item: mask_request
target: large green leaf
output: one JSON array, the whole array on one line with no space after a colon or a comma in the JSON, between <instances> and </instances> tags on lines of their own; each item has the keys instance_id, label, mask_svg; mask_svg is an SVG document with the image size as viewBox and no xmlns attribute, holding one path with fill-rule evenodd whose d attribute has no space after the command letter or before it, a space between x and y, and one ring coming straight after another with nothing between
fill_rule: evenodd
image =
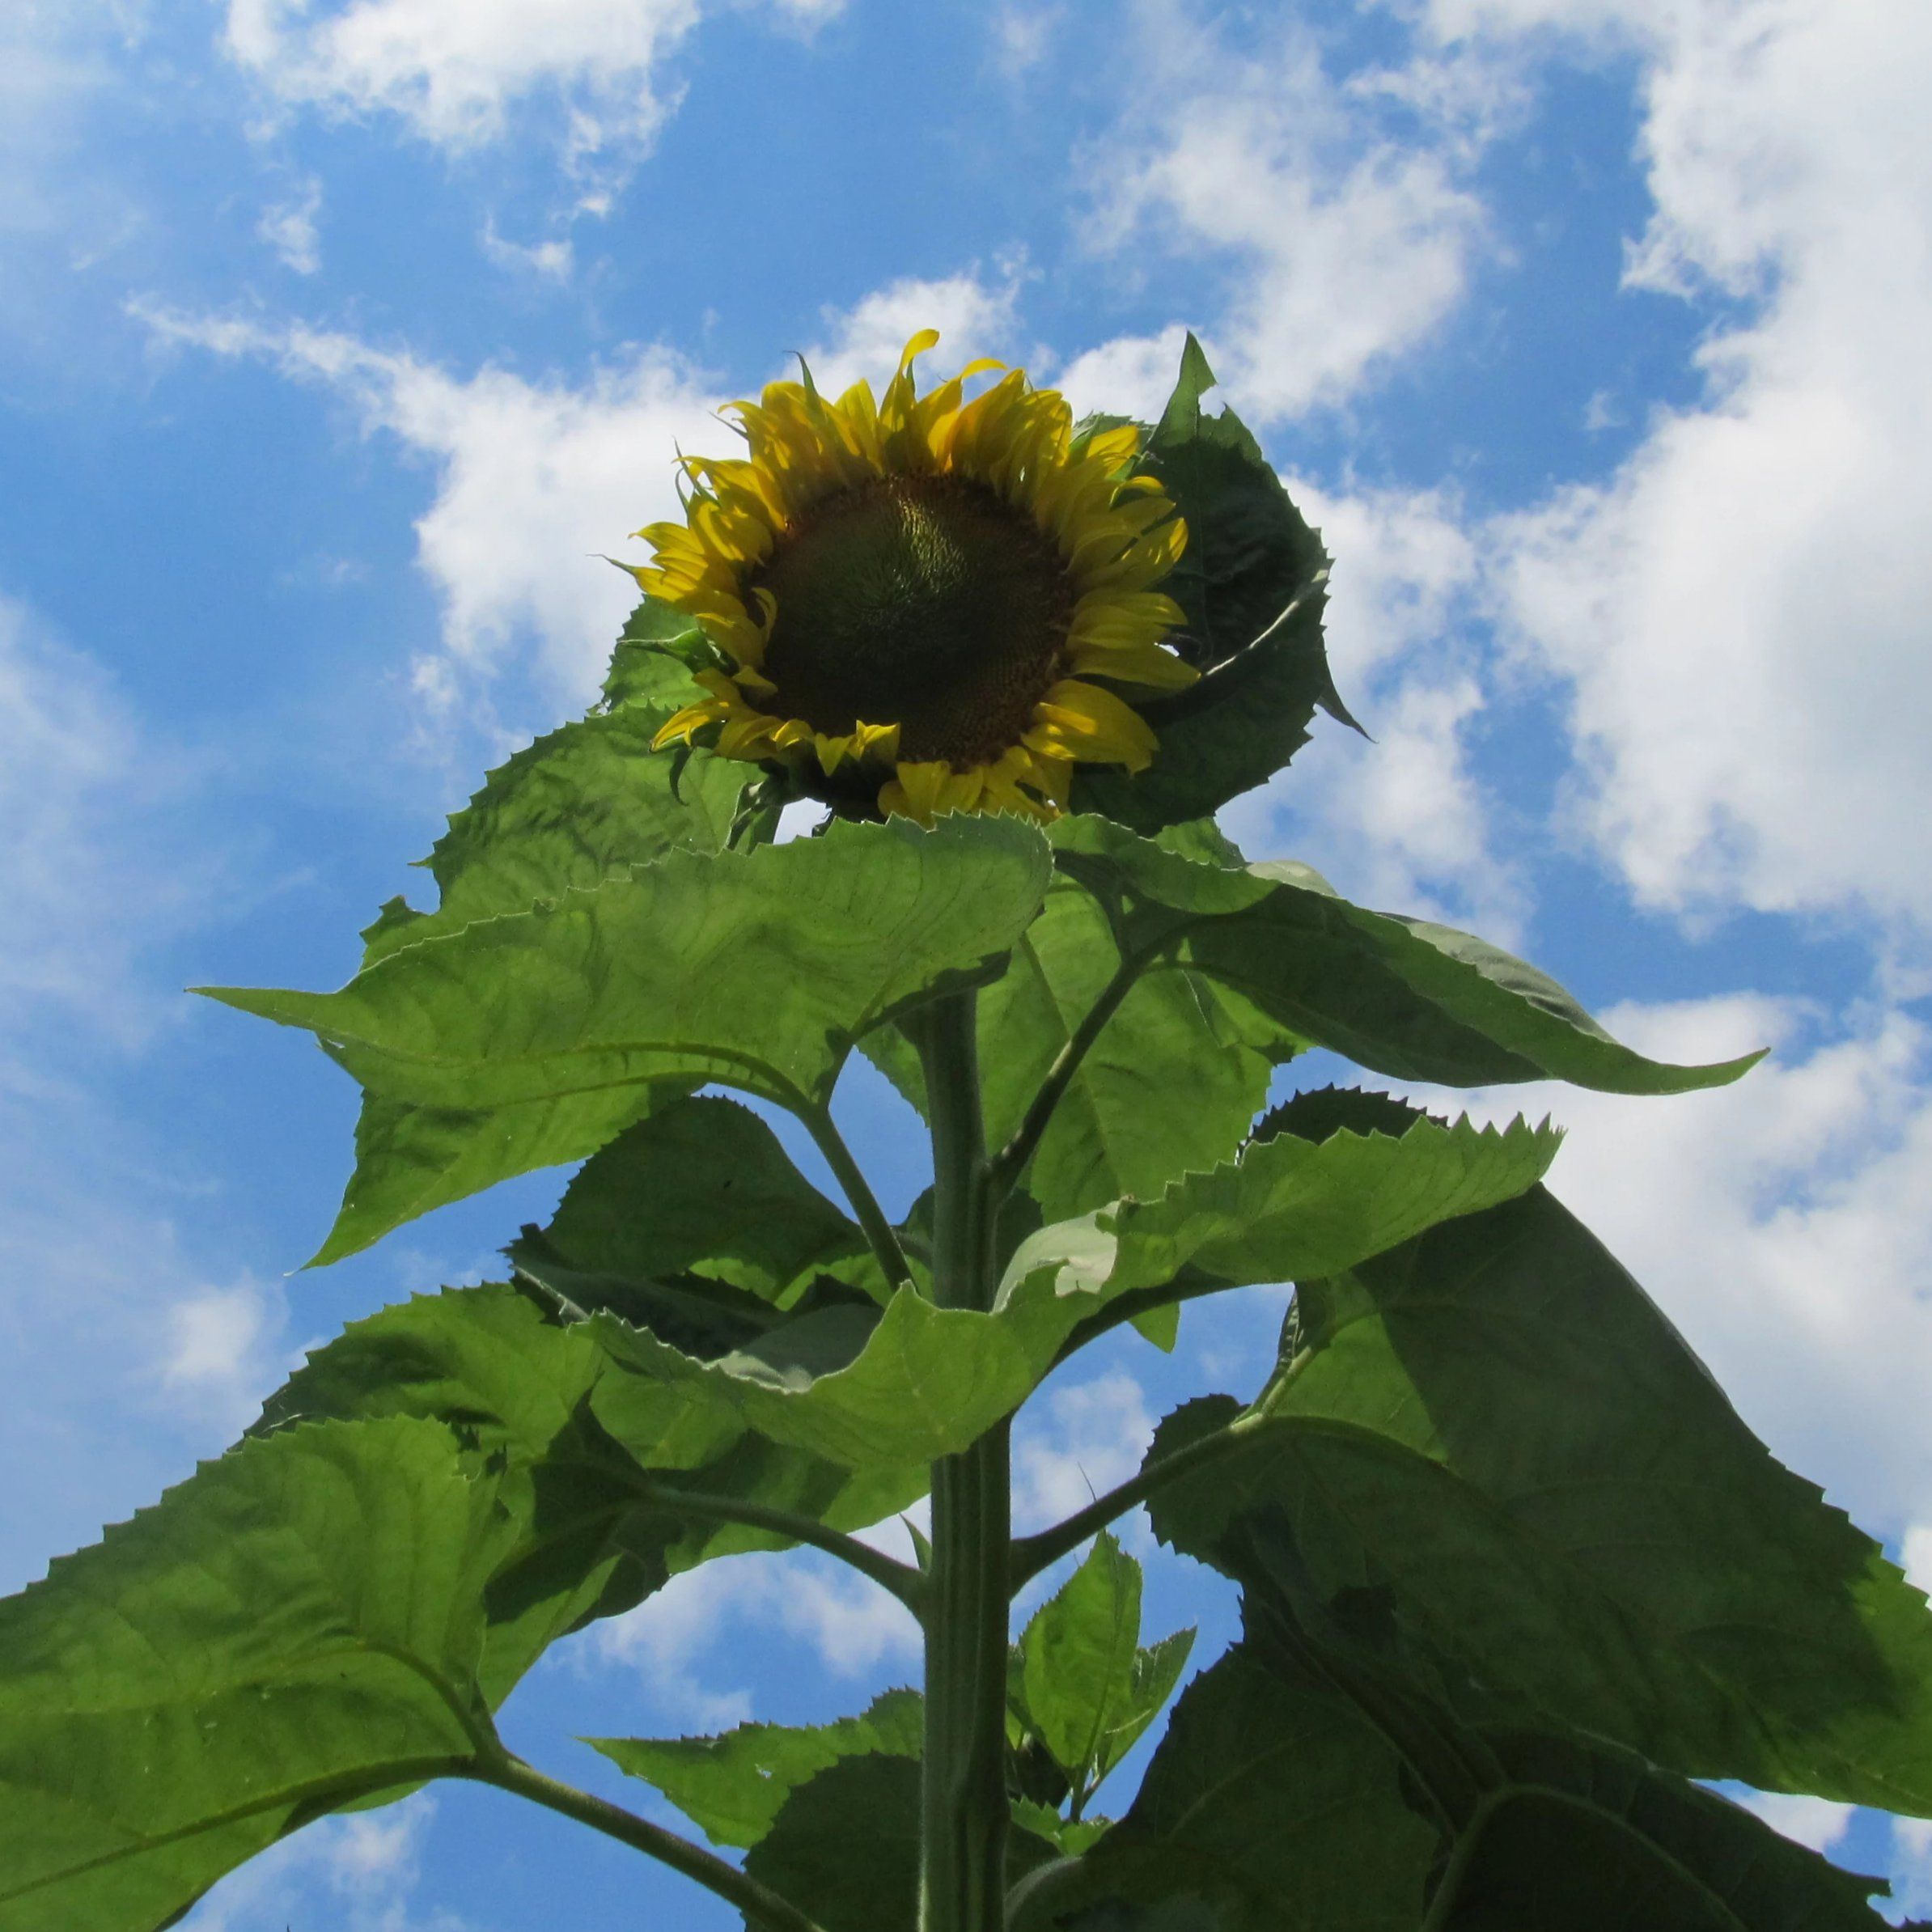
<instances>
[{"instance_id":1,"label":"large green leaf","mask_svg":"<svg viewBox=\"0 0 1932 1932\"><path fill-rule=\"evenodd\" d=\"M493 771L424 862L441 891L437 910L421 913L392 900L366 935L366 966L402 947L451 933L475 920L525 911L676 850L714 853L725 845L749 766L697 752L674 782L672 760L650 750L659 711L642 707L594 714L540 738Z\"/></svg>"},{"instance_id":2,"label":"large green leaf","mask_svg":"<svg viewBox=\"0 0 1932 1932\"><path fill-rule=\"evenodd\" d=\"M462 1768L473 1759L487 1582L514 1533L495 1484L440 1424L400 1419L296 1429L230 1452L93 1548L56 1562L46 1580L0 1605L0 1923L10 1932L149 1932L183 1910L221 1875L319 1812Z\"/></svg>"},{"instance_id":3,"label":"large green leaf","mask_svg":"<svg viewBox=\"0 0 1932 1932\"><path fill-rule=\"evenodd\" d=\"M666 1483L727 1505L736 1500L785 1510L840 1529L858 1528L910 1505L925 1489L922 1468L854 1472L748 1433L735 1413L697 1384L657 1387L614 1371L587 1326L549 1321L530 1299L508 1286L489 1286L418 1297L358 1322L312 1355L269 1403L257 1430L275 1430L297 1421L403 1416L441 1420L494 1460L506 1498L517 1506L519 1529L491 1582L483 1676L494 1696L502 1695L552 1640L592 1618L624 1611L675 1573L716 1556L786 1545L773 1532L665 1506L651 1488Z\"/></svg>"},{"instance_id":4,"label":"large green leaf","mask_svg":"<svg viewBox=\"0 0 1932 1932\"><path fill-rule=\"evenodd\" d=\"M763 1435L858 1469L904 1467L961 1451L1023 1400L1083 1324L1100 1323L1116 1301L1127 1311L1214 1288L1344 1267L1448 1214L1461 1214L1519 1191L1542 1171L1556 1146L1553 1134L1519 1125L1504 1132L1423 1121L1403 1136L1338 1134L1318 1147L1290 1134L1250 1146L1239 1163L1184 1180L1151 1204L1125 1203L1043 1231L1019 1244L990 1312L940 1307L909 1288L894 1294L882 1314L855 1303L817 1308L756 1334L710 1360L606 1314L589 1325L609 1353L646 1382L705 1391ZM1184 1268L1188 1277L1171 1291L1166 1286Z\"/></svg>"},{"instance_id":5,"label":"large green leaf","mask_svg":"<svg viewBox=\"0 0 1932 1932\"><path fill-rule=\"evenodd\" d=\"M1155 1495L1156 1529L1178 1548L1227 1567L1259 1525L1306 1570L1315 1596L1383 1602L1409 1638L1520 1708L1619 1740L1679 1772L1917 1813L1932 1813L1932 1613L1874 1543L1770 1456L1650 1302L1580 1224L1540 1188L1486 1213L1441 1224L1417 1240L1328 1280L1301 1284L1295 1358L1262 1395L1237 1450ZM1174 1424L1180 1441L1216 1416L1199 1404Z\"/></svg>"},{"instance_id":6,"label":"large green leaf","mask_svg":"<svg viewBox=\"0 0 1932 1932\"><path fill-rule=\"evenodd\" d=\"M1041 1876L1038 1906L1015 1915L1016 1932L1041 1932L1055 1925L1102 1932L1417 1932L1438 1834L1405 1801L1402 1764L1366 1714L1318 1678L1268 1668L1242 1646L1196 1679L1178 1702L1133 1807L1079 1865Z\"/></svg>"},{"instance_id":7,"label":"large green leaf","mask_svg":"<svg viewBox=\"0 0 1932 1932\"><path fill-rule=\"evenodd\" d=\"M680 1098L625 1132L590 1160L570 1184L550 1224L511 1247L511 1257L540 1277L546 1269L663 1289L677 1282L701 1295L724 1290L735 1306L748 1298L766 1313L790 1307L823 1276L868 1282L881 1298L886 1285L861 1231L798 1171L769 1128L749 1108L718 1096ZM605 1301L600 1303L636 1320L635 1308Z\"/></svg>"},{"instance_id":8,"label":"large green leaf","mask_svg":"<svg viewBox=\"0 0 1932 1932\"><path fill-rule=\"evenodd\" d=\"M664 1740L597 1738L587 1739L626 1773L657 1787L720 1845L750 1848L765 1837L790 1796L799 1786L843 1758L874 1753L917 1759L922 1742L923 1703L916 1691L893 1690L883 1693L862 1714L808 1727L747 1722L722 1735Z\"/></svg>"},{"instance_id":9,"label":"large green leaf","mask_svg":"<svg viewBox=\"0 0 1932 1932\"><path fill-rule=\"evenodd\" d=\"M1201 816L1273 774L1307 739L1307 726L1317 705L1352 726L1331 681L1320 627L1329 562L1319 537L1294 507L1252 434L1230 409L1210 417L1200 406L1216 380L1197 342L1188 337L1176 390L1146 445L1146 463L1160 477L1188 527L1188 548L1163 588L1180 603L1188 619L1181 649L1205 674L1196 686L1171 699L1141 703L1158 731L1160 746L1151 769L1137 776L1082 772L1075 803L1145 829Z\"/></svg>"},{"instance_id":10,"label":"large green leaf","mask_svg":"<svg viewBox=\"0 0 1932 1932\"><path fill-rule=\"evenodd\" d=\"M1400 1244L1438 1221L1482 1210L1523 1193L1544 1173L1561 1143L1557 1131L1517 1121L1504 1129L1407 1115L1396 1131L1340 1129L1316 1142L1282 1127L1290 1112L1277 1112L1235 1161L1181 1179L1151 1201L1121 1201L1102 1211L1042 1229L1019 1244L1006 1271L1008 1292L1043 1270L1056 1272L1063 1294L1080 1282L1095 1296L1095 1317L1231 1287L1330 1273Z\"/></svg>"},{"instance_id":11,"label":"large green leaf","mask_svg":"<svg viewBox=\"0 0 1932 1932\"><path fill-rule=\"evenodd\" d=\"M1882 1884L1839 1870L1735 1805L1597 1739L1485 1719L1469 1722L1430 1697L1395 1656L1352 1677L1295 1628L1262 1579L1248 1583L1248 1638L1189 1688L1180 1704L1133 1810L1079 1863L1042 1875L1039 1908L1015 1914L1015 1932L1056 1925L1081 1932L1265 1932L1345 1926L1376 1932L1877 1932L1881 1921L1866 1900Z\"/></svg>"},{"instance_id":12,"label":"large green leaf","mask_svg":"<svg viewBox=\"0 0 1932 1932\"><path fill-rule=\"evenodd\" d=\"M1561 986L1531 966L1474 937L1428 922L1373 912L1349 904L1310 868L1285 861L1238 868L1202 862L1091 817L1068 817L1051 828L1057 863L1102 898L1121 904L1122 923L1136 948L1167 951L1175 960L1247 1000L1287 1031L1395 1078L1465 1086L1553 1077L1602 1091L1663 1095L1725 1083L1740 1076L1760 1054L1699 1067L1655 1062L1611 1038Z\"/></svg>"},{"instance_id":13,"label":"large green leaf","mask_svg":"<svg viewBox=\"0 0 1932 1932\"><path fill-rule=\"evenodd\" d=\"M645 1087L723 1080L788 1105L823 1103L855 1036L938 987L977 972L1011 946L1036 909L1049 875L1039 834L1010 820L949 820L929 833L906 824L839 826L824 838L709 858L683 852L523 913L506 914L389 954L332 995L228 988L214 994L230 1005L313 1032L378 1102L393 1129L402 1109L434 1109L459 1138L458 1176L438 1189L413 1133L362 1136L349 1197L354 1233L331 1239L332 1257L396 1224L396 1210L447 1200L539 1165L584 1157L646 1111Z\"/></svg>"}]
</instances>

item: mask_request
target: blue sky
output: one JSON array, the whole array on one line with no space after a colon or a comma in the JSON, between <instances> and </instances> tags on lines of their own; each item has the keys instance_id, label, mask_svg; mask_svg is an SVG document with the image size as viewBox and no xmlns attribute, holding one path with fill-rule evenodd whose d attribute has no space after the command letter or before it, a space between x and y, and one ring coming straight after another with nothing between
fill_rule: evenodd
<instances>
[{"instance_id":1,"label":"blue sky","mask_svg":"<svg viewBox=\"0 0 1932 1932\"><path fill-rule=\"evenodd\" d=\"M1736 1091L1668 1102L1496 1094L1571 1126L1555 1182L1654 1290L1769 1442L1932 1579L1932 1076L1924 1002L1932 958L1932 683L1922 615L1932 601L1932 15L1919 0L1393 0L1358 7L1101 0L378 0L15 2L0 40L0 1441L12 1472L0 1582L13 1588L223 1445L307 1344L407 1291L487 1274L497 1243L555 1198L555 1175L443 1212L326 1273L286 1278L324 1229L346 1168L354 1092L312 1049L180 996L190 981L335 985L363 924L493 760L584 705L629 596L601 553L670 504L672 449L717 447L710 411L805 350L828 378L885 372L913 327L940 325L947 357L1006 355L1093 407L1156 408L1190 325L1336 553L1332 656L1373 746L1325 727L1289 774L1225 814L1252 855L1307 858L1367 903L1437 913L1520 946L1650 1048L1703 1058L1770 1043L1774 1057ZM811 1557L716 1565L553 1657L511 1708L512 1735L549 1768L599 1780L571 1734L834 1715L913 1669L907 1628ZM311 1832L212 1898L195 1931L501 1932L651 1904L698 1929L731 1915L502 1799L452 1790ZM1188 1392L1254 1381L1279 1297L1195 1311L1174 1360L1124 1345L1061 1375L1026 1426L1021 1499L1037 1520L1131 1468L1155 1418ZM1932 1904L1932 1831L1777 1800L1773 1820ZM843 1105L892 1205L919 1184L894 1102L858 1078ZM1192 1570L1154 1587L1150 1625L1227 1633L1231 1605Z\"/></svg>"}]
</instances>

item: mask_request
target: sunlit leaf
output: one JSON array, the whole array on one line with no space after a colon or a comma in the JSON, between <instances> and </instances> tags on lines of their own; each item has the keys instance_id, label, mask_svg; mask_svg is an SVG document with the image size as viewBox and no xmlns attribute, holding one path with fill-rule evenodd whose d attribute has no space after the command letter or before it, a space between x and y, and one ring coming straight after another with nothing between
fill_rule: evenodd
<instances>
[{"instance_id":1,"label":"sunlit leaf","mask_svg":"<svg viewBox=\"0 0 1932 1932\"><path fill-rule=\"evenodd\" d=\"M926 833L906 823L840 826L824 838L709 858L682 852L532 911L492 918L388 955L336 994L220 989L225 1002L310 1031L385 1106L468 1116L462 1146L463 1193L540 1165L587 1155L646 1110L642 1089L720 1080L790 1105L823 1101L855 1037L898 1009L996 960L1024 929L1047 885L1048 866L1039 834L1014 820L951 819ZM424 1164L381 1138L364 1141L349 1196L358 1244L383 1231L362 1201L371 1192L421 1209Z\"/></svg>"},{"instance_id":2,"label":"sunlit leaf","mask_svg":"<svg viewBox=\"0 0 1932 1932\"><path fill-rule=\"evenodd\" d=\"M875 1752L916 1760L920 1753L924 1704L917 1692L895 1689L882 1694L862 1715L809 1727L748 1722L720 1735L664 1740L597 1738L587 1739L626 1773L653 1785L721 1845L748 1848L763 1839L794 1789L843 1758Z\"/></svg>"},{"instance_id":3,"label":"sunlit leaf","mask_svg":"<svg viewBox=\"0 0 1932 1932\"><path fill-rule=\"evenodd\" d=\"M1461 1086L1554 1077L1604 1091L1663 1095L1725 1083L1740 1076L1760 1055L1696 1067L1657 1062L1612 1040L1555 981L1484 941L1430 922L1352 906L1308 867L1283 861L1239 868L1201 862L1091 817L1069 817L1051 828L1057 862L1099 895L1125 900L1125 925L1137 946L1162 951L1251 1002L1286 1031L1395 1078Z\"/></svg>"},{"instance_id":4,"label":"sunlit leaf","mask_svg":"<svg viewBox=\"0 0 1932 1932\"><path fill-rule=\"evenodd\" d=\"M400 1419L294 1430L231 1451L91 1549L55 1563L47 1579L0 1605L0 1921L11 1932L153 1932L225 1873L320 1811L461 1769L473 1758L487 1582L514 1533L491 1479L439 1423Z\"/></svg>"}]
</instances>

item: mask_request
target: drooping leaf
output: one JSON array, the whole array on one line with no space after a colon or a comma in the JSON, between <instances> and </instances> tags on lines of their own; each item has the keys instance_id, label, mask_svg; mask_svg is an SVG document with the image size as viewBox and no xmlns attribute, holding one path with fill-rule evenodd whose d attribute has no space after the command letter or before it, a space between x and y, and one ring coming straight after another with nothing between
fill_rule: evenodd
<instances>
[{"instance_id":1,"label":"drooping leaf","mask_svg":"<svg viewBox=\"0 0 1932 1932\"><path fill-rule=\"evenodd\" d=\"M917 1760L921 1751L923 1704L916 1691L893 1690L883 1693L862 1715L806 1727L748 1722L718 1736L662 1740L595 1738L586 1739L628 1773L652 1785L693 1820L715 1843L740 1848L755 1845L765 1837L784 1804L798 1787L842 1758L874 1753Z\"/></svg>"},{"instance_id":2,"label":"drooping leaf","mask_svg":"<svg viewBox=\"0 0 1932 1932\"><path fill-rule=\"evenodd\" d=\"M1611 1038L1558 984L1527 964L1474 937L1426 922L1377 913L1350 905L1308 867L1284 861L1235 868L1200 862L1091 816L1070 816L1050 828L1057 863L1100 896L1121 900L1132 943L1150 951L1166 947L1180 963L1248 1000L1286 1031L1394 1078L1466 1086L1553 1077L1601 1091L1663 1095L1729 1083L1761 1055L1698 1067L1657 1063Z\"/></svg>"},{"instance_id":3,"label":"drooping leaf","mask_svg":"<svg viewBox=\"0 0 1932 1932\"><path fill-rule=\"evenodd\" d=\"M1133 1810L1074 1867L1043 1875L1043 1913L1015 1915L1015 1932L1057 1924L1072 1932L1149 1932L1172 1924L1236 1932L1341 1926L1402 1932L1875 1932L1881 1922L1866 1900L1880 1883L1842 1871L1729 1802L1598 1739L1458 1715L1405 1676L1399 1655L1352 1679L1294 1628L1261 1578L1248 1582L1248 1638L1184 1693Z\"/></svg>"},{"instance_id":4,"label":"drooping leaf","mask_svg":"<svg viewBox=\"0 0 1932 1932\"><path fill-rule=\"evenodd\" d=\"M770 1129L748 1108L719 1096L680 1098L624 1133L590 1160L569 1186L550 1224L511 1246L511 1256L521 1264L560 1268L579 1275L663 1286L690 1277L694 1291L714 1283L775 1308L789 1307L824 1273L885 1285L860 1230L799 1173Z\"/></svg>"},{"instance_id":5,"label":"drooping leaf","mask_svg":"<svg viewBox=\"0 0 1932 1932\"><path fill-rule=\"evenodd\" d=\"M1216 381L1197 341L1188 337L1175 392L1147 443L1146 458L1188 527L1187 550L1163 587L1180 603L1188 620L1180 648L1206 674L1192 689L1146 707L1160 744L1152 767L1133 777L1082 772L1076 805L1143 829L1202 816L1282 768L1303 742L1316 706L1353 725L1332 684L1320 628L1329 561L1319 538L1294 507L1252 434L1231 409L1208 416L1200 401Z\"/></svg>"},{"instance_id":6,"label":"drooping leaf","mask_svg":"<svg viewBox=\"0 0 1932 1932\"><path fill-rule=\"evenodd\" d=\"M464 1116L460 1191L466 1193L542 1163L583 1158L646 1111L642 1088L722 1080L788 1105L822 1102L855 1037L901 1007L996 960L1024 929L1046 887L1047 861L1038 834L1011 820L951 818L926 833L899 820L883 825L841 825L824 838L709 858L680 853L530 912L480 921L443 938L397 949L333 995L234 989L215 991L225 1002L314 1032L384 1108L431 1109ZM365 1200L415 1205L428 1193L419 1150L365 1138L348 1195L356 1245L384 1231ZM346 1252L338 1234L324 1253Z\"/></svg>"},{"instance_id":7,"label":"drooping leaf","mask_svg":"<svg viewBox=\"0 0 1932 1932\"><path fill-rule=\"evenodd\" d=\"M494 1481L439 1424L400 1419L296 1429L231 1451L90 1549L56 1562L45 1580L0 1605L0 1922L11 1932L149 1932L182 1911L222 1875L320 1811L459 1769L473 1760L487 1582L513 1532Z\"/></svg>"},{"instance_id":8,"label":"drooping leaf","mask_svg":"<svg viewBox=\"0 0 1932 1932\"><path fill-rule=\"evenodd\" d=\"M1125 1203L1042 1230L1020 1244L1006 1269L1007 1290L1043 1269L1057 1270L1064 1288L1079 1280L1100 1297L1096 1312L1118 1300L1125 1307L1261 1282L1286 1282L1329 1273L1395 1246L1438 1221L1476 1211L1521 1193L1545 1172L1561 1142L1557 1131L1519 1121L1503 1129L1411 1116L1403 1133L1337 1132L1318 1143L1281 1131L1250 1142L1236 1161L1182 1179L1152 1201Z\"/></svg>"},{"instance_id":9,"label":"drooping leaf","mask_svg":"<svg viewBox=\"0 0 1932 1932\"><path fill-rule=\"evenodd\" d=\"M1676 1772L1917 1813L1932 1812L1932 1612L1871 1541L1769 1455L1662 1316L1583 1227L1540 1188L1299 1290L1300 1355L1255 1405L1252 1434L1229 1455L1158 1492L1150 1504L1158 1532L1176 1547L1245 1576L1252 1567L1239 1553L1265 1519L1272 1548L1290 1552L1316 1599L1383 1604L1411 1642L1448 1660L1514 1707L1617 1740ZM1221 1416L1197 1404L1155 1443L1155 1455Z\"/></svg>"},{"instance_id":10,"label":"drooping leaf","mask_svg":"<svg viewBox=\"0 0 1932 1932\"><path fill-rule=\"evenodd\" d=\"M749 1434L730 1407L706 1399L702 1386L658 1387L616 1373L587 1327L549 1321L529 1299L510 1287L490 1286L422 1296L358 1321L311 1356L269 1404L257 1430L273 1431L300 1421L405 1417L443 1421L493 1460L506 1505L515 1505L519 1527L490 1584L482 1676L493 1697L502 1696L550 1642L594 1617L620 1613L677 1572L718 1555L786 1546L773 1532L665 1506L648 1492L652 1481L712 1498L756 1502L849 1530L905 1508L925 1490L922 1468L875 1469L862 1475Z\"/></svg>"}]
</instances>

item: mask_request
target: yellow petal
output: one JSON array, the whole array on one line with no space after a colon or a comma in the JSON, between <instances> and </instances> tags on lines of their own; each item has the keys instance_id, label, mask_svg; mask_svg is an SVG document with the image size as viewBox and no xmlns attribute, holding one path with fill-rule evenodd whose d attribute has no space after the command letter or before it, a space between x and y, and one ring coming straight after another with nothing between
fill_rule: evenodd
<instances>
[{"instance_id":1,"label":"yellow petal","mask_svg":"<svg viewBox=\"0 0 1932 1932\"><path fill-rule=\"evenodd\" d=\"M1040 750L1092 762L1117 762L1136 772L1150 764L1157 741L1153 731L1125 702L1102 688L1074 680L1063 680L1052 687L1034 711L1035 722L1022 741Z\"/></svg>"}]
</instances>

